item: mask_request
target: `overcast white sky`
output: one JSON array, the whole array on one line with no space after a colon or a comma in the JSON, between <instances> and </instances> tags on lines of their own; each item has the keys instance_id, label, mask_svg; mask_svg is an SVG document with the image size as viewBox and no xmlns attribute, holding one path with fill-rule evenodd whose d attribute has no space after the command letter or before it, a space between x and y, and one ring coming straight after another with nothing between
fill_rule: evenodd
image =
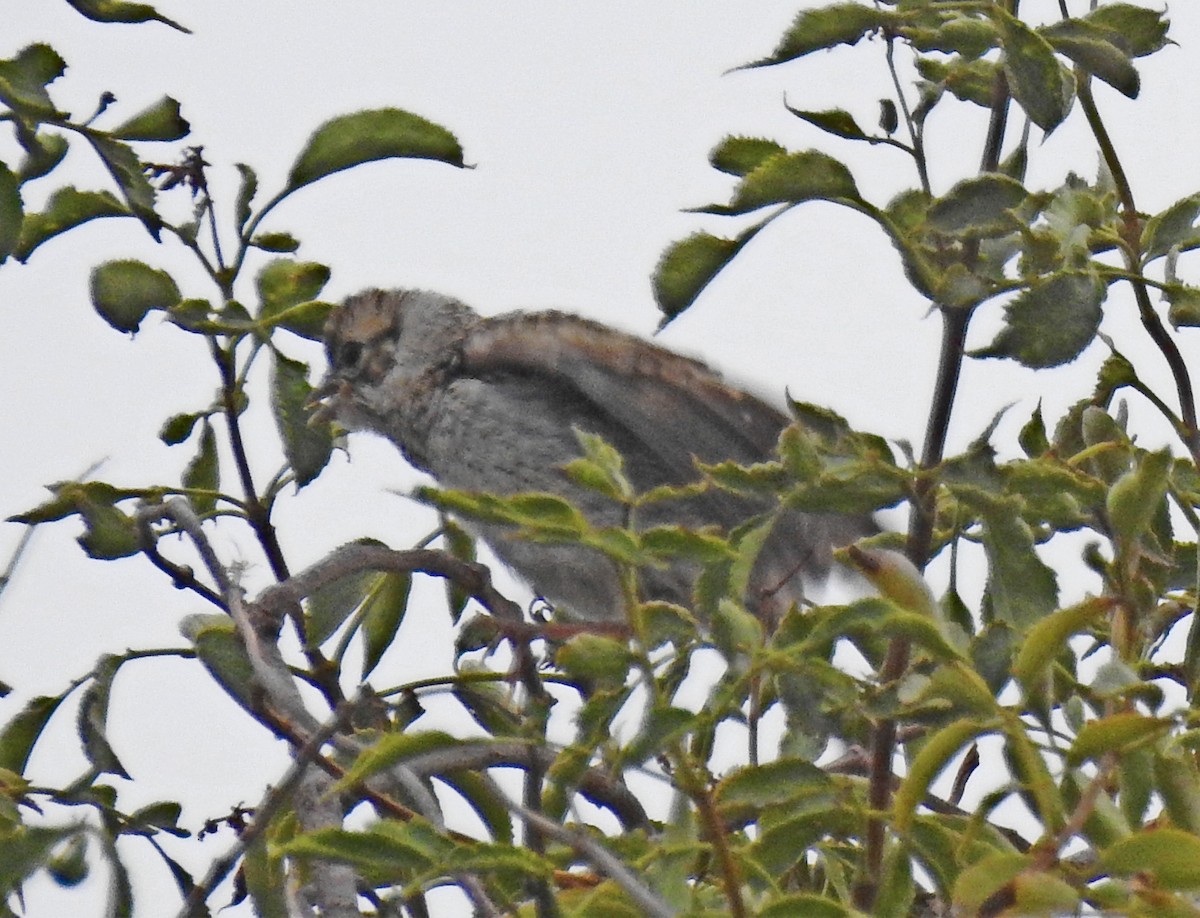
<instances>
[{"instance_id":1,"label":"overcast white sky","mask_svg":"<svg viewBox=\"0 0 1200 918\"><path fill-rule=\"evenodd\" d=\"M456 132L473 170L420 162L385 162L342 174L296 194L264 228L294 232L304 243L298 255L333 266L330 300L367 286L421 286L457 294L485 313L556 306L648 335L658 321L647 279L664 246L699 228L732 233L736 224L680 211L726 197L732 183L707 165L706 152L725 134L768 135L796 149L817 145L853 163L862 192L880 202L916 181L905 158L895 151L834 142L786 113L782 98L803 109L845 107L870 126L888 89L877 42L757 72L725 71L768 53L802 2L697 0L489 3L239 0L163 1L158 8L194 29L189 37L160 25L104 26L86 21L60 1L0 0L0 58L33 41L48 41L66 58L70 70L52 89L60 107L84 116L104 89L117 94L112 124L167 93L179 99L210 164L210 184L227 221L237 185L235 161L255 166L264 198L279 187L295 154L316 125L339 113L382 106L407 108ZM165 415L205 407L216 383L200 342L153 321L133 341L105 327L87 303L87 273L102 260L132 256L171 270L188 297L214 294L177 245L155 246L132 221L100 221L43 247L28 264L0 268L0 356L7 409L0 413L6 472L0 479L0 517L39 503L44 485L106 460L97 476L121 484L176 481L189 449L162 447L155 435ZM801 209L761 236L660 342L703 358L777 402L784 393L834 406L866 429L920 443L935 359L939 326L905 284L889 243L864 219L819 204ZM173 590L143 562L92 563L76 548L70 522L41 530L0 608L0 677L20 690L0 705L1 722L32 694L57 692L105 650L179 644L178 620L203 606ZM112 721L119 753L138 780L121 802L129 809L190 786L189 827L237 802L252 803L282 768L285 754L186 666L163 663L131 668L120 678ZM1096 90L1144 209L1152 212L1195 190L1195 151L1200 148L1200 11L1186 2L1171 9L1177 46L1142 64L1144 104L1132 104L1102 86ZM280 507L278 523L295 569L354 536L373 535L400 546L428 523L408 523L409 505L388 493L414 481L389 445L357 437L320 482ZM1098 350L1070 367L1038 375L996 362L968 364L952 437L960 447L1011 401L1014 427L1043 395L1049 418L1089 389ZM982 135L979 114L951 103L930 124L934 182L941 191L976 168ZM1092 175L1097 158L1077 116L1034 153L1029 186L1057 185L1068 167ZM423 652L390 660L393 682L446 665ZM81 187L104 187L104 178L81 146L69 157L70 175ZM36 765L49 781L76 774L79 760L42 756ZM254 456L260 481L278 464L270 437L259 437ZM258 555L221 543L258 584L266 575ZM439 621L411 628L405 646L445 637ZM55 915L51 891L39 886L30 897L30 915ZM1120 299L1105 329L1121 338L1132 305ZM0 523L0 560L15 547L22 527ZM973 344L983 344L996 326L997 308L980 318ZM58 181L29 188L30 208ZM1150 380L1162 379L1151 355L1139 369ZM161 876L140 879L140 890L164 889ZM9 158L13 145L0 136L0 158ZM252 300L251 270L240 292Z\"/></svg>"}]
</instances>

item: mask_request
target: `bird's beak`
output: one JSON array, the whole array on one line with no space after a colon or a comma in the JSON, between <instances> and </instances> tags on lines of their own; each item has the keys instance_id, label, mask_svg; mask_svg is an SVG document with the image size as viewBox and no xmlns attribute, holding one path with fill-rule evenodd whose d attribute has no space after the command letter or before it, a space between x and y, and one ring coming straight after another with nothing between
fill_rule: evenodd
<instances>
[{"instance_id":1,"label":"bird's beak","mask_svg":"<svg viewBox=\"0 0 1200 918\"><path fill-rule=\"evenodd\" d=\"M313 427L330 423L335 419L336 409L336 402L340 399L350 398L351 388L347 380L331 377L312 391L311 396L304 409L312 413L308 420L308 426Z\"/></svg>"}]
</instances>

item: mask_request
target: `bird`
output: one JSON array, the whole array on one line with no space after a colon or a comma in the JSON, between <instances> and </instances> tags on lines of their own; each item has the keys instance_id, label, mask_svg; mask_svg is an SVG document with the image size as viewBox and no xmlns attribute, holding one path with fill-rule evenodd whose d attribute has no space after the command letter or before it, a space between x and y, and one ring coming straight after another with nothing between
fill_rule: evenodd
<instances>
[{"instance_id":1,"label":"bird","mask_svg":"<svg viewBox=\"0 0 1200 918\"><path fill-rule=\"evenodd\" d=\"M562 467L583 453L576 431L597 435L621 452L626 477L639 493L665 485L683 486L702 479L696 462L769 462L789 417L760 399L731 386L705 364L597 322L559 311L514 312L486 318L455 297L419 289L370 289L348 297L330 313L324 332L329 371L316 393L322 415L349 431L370 431L389 439L409 462L449 489L495 494L546 493L566 498L596 526L622 526L626 510L617 502L570 479ZM617 624L627 619L627 597L615 562L591 547L518 539L510 527L467 520L464 524L490 546L495 555L568 620ZM831 569L831 549L877 531L869 515L783 511L754 564L745 603L765 621L804 599L804 583L823 580ZM710 487L686 498L647 504L637 511L636 526L715 527L723 533L772 508L767 498L748 498ZM672 563L639 571L640 598L691 607L699 568L695 563Z\"/></svg>"}]
</instances>

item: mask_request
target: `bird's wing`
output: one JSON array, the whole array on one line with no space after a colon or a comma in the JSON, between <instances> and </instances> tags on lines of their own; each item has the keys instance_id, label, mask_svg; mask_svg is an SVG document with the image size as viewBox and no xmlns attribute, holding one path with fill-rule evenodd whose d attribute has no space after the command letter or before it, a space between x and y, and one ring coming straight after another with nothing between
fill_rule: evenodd
<instances>
[{"instance_id":1,"label":"bird's wing","mask_svg":"<svg viewBox=\"0 0 1200 918\"><path fill-rule=\"evenodd\" d=\"M545 378L548 392L565 386L585 399L596 414L625 431L639 445L658 456L672 471L670 479L679 482L696 479L694 457L710 463L728 459L743 462L768 460L788 418L756 398L726 385L714 371L699 363L600 324L563 313L509 314L481 321L472 327L462 346L461 374L482 377L511 374Z\"/></svg>"}]
</instances>

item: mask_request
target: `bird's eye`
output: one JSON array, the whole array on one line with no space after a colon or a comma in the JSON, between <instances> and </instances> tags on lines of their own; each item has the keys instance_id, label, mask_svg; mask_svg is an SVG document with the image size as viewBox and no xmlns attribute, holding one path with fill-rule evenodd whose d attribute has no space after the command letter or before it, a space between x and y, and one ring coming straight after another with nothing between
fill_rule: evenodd
<instances>
[{"instance_id":1,"label":"bird's eye","mask_svg":"<svg viewBox=\"0 0 1200 918\"><path fill-rule=\"evenodd\" d=\"M363 346L361 342L355 341L347 341L340 346L337 353L337 363L340 368L345 369L352 369L356 367L362 356L363 350Z\"/></svg>"}]
</instances>

